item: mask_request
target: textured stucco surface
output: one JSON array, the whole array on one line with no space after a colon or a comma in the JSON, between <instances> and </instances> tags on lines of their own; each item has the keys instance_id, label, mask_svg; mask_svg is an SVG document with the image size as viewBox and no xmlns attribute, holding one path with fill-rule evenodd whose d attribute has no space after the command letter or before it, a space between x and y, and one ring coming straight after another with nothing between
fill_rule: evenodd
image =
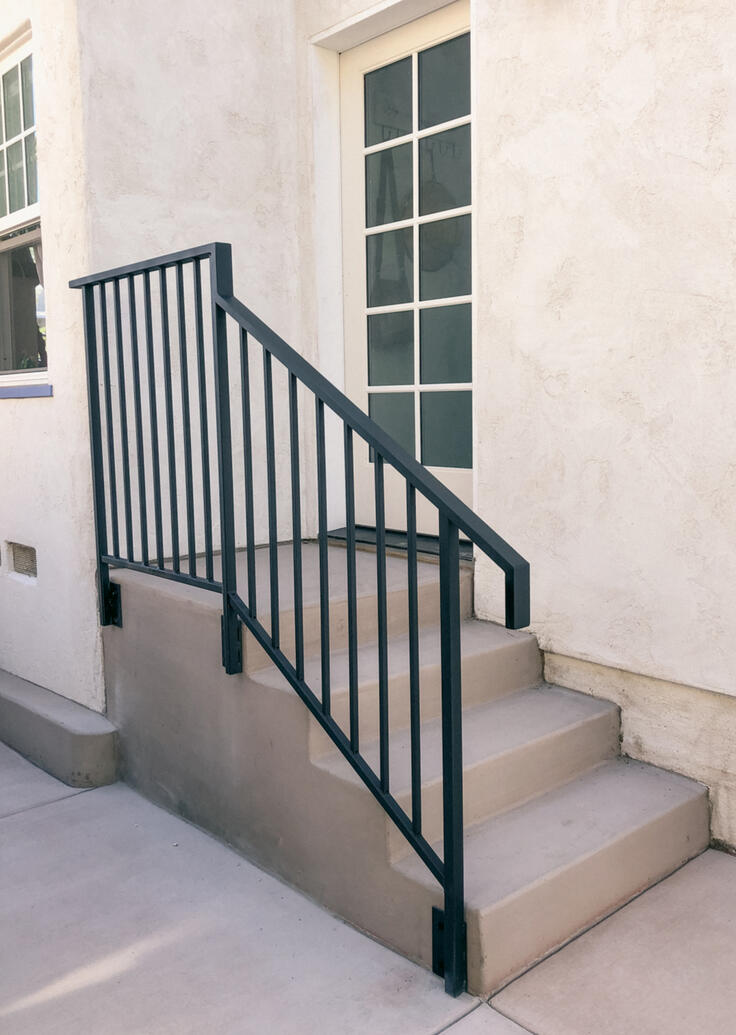
<instances>
[{"instance_id":1,"label":"textured stucco surface","mask_svg":"<svg viewBox=\"0 0 736 1035\"><path fill-rule=\"evenodd\" d=\"M53 399L0 399L0 550L0 666L85 705L100 709L103 704L101 648L97 624L91 491L89 464L85 369L80 299L65 287L70 276L88 264L86 163L82 127L78 40L75 0L58 0L53 4L5 0L0 9L0 40L30 19L33 27L34 79L37 117L39 190L42 201L43 254L47 308L48 378L54 389ZM37 548L38 580L28 580L9 571L6 541L16 541Z\"/></svg>"},{"instance_id":2,"label":"textured stucco surface","mask_svg":"<svg viewBox=\"0 0 736 1035\"><path fill-rule=\"evenodd\" d=\"M736 566L736 430L732 407L736 389L733 166L736 155L735 83L736 9L720 0L621 0L595 5L578 0L544 5L528 0L474 4L477 347L476 359L477 509L532 562L533 626L544 649L679 682L736 694ZM483 568L476 595L482 613L497 612L496 578Z\"/></svg>"},{"instance_id":3,"label":"textured stucco surface","mask_svg":"<svg viewBox=\"0 0 736 1035\"><path fill-rule=\"evenodd\" d=\"M474 76L476 358L476 510L532 561L533 627L546 650L686 684L734 693L736 432L730 409L736 383L734 351L733 213L735 13L723 0L614 0L602 5L498 1L471 4ZM33 22L39 125L39 157L53 400L0 401L0 461L7 490L0 497L0 537L37 546L39 582L22 584L0 568L0 666L91 706L102 707L101 657L96 623L86 407L79 296L65 288L70 276L216 238L233 242L236 294L338 384L343 384L337 56L309 39L388 7L355 0L239 4L212 0L205 19L196 0L167 4L7 0L0 14L0 38L29 16ZM284 380L276 378L280 535L290 534ZM306 534L315 527L312 402L304 400L302 512ZM475 598L481 615L498 615L500 578L481 564ZM329 472L340 473L340 429L328 427ZM418 0L394 4L398 19L422 14ZM375 17L351 29L357 41L375 34ZM258 526L265 529L265 493L259 468ZM330 523L341 518L339 490L331 499Z\"/></svg>"}]
</instances>

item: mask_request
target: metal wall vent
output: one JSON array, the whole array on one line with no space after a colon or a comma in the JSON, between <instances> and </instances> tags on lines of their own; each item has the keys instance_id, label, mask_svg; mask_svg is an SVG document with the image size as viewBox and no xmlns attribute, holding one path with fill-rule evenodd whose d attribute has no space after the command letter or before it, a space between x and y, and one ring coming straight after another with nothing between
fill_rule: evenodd
<instances>
[{"instance_id":1,"label":"metal wall vent","mask_svg":"<svg viewBox=\"0 0 736 1035\"><path fill-rule=\"evenodd\" d=\"M29 577L37 578L37 560L36 549L29 546L16 543L8 543L9 551L12 561L12 570L17 573Z\"/></svg>"}]
</instances>

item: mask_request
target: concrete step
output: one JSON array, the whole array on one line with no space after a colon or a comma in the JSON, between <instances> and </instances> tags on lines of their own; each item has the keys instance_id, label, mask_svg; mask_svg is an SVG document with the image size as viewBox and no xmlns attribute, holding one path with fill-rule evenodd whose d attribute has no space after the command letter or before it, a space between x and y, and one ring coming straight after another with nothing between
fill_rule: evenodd
<instances>
[{"instance_id":1,"label":"concrete step","mask_svg":"<svg viewBox=\"0 0 736 1035\"><path fill-rule=\"evenodd\" d=\"M377 641L377 564L375 552L356 550L356 586L358 638L363 646ZM328 547L328 573L331 651L344 651L347 647L347 551L338 545ZM303 610L305 655L317 654L320 648L321 622L318 544L304 541L302 549ZM403 636L408 630L407 560L404 556L386 555L387 623L389 636ZM283 544L277 549L279 580L279 615L281 650L294 661L294 607L293 554L291 544ZM419 625L438 626L440 618L439 566L431 561L419 561L417 568ZM256 550L257 614L264 627L270 630L270 604L269 549L265 547ZM272 665L267 655L251 638L245 636L247 671L257 671ZM460 571L461 615L468 618L472 612L472 568L463 565ZM247 570L245 553L238 555L237 575L238 591L247 603Z\"/></svg>"},{"instance_id":2,"label":"concrete step","mask_svg":"<svg viewBox=\"0 0 736 1035\"><path fill-rule=\"evenodd\" d=\"M96 787L114 782L117 777L117 729L106 717L47 689L0 669L0 740L53 776L72 787Z\"/></svg>"},{"instance_id":3,"label":"concrete step","mask_svg":"<svg viewBox=\"0 0 736 1035\"><path fill-rule=\"evenodd\" d=\"M547 685L525 690L463 711L464 820L466 828L572 779L606 759L616 756L619 750L619 713L616 705L562 688ZM442 783L441 718L426 721L421 727L422 791L422 832L428 841L439 839L442 834ZM393 795L411 816L411 743L408 729L395 732L389 740L390 779ZM359 778L338 753L319 758L317 764L337 778L359 784ZM412 852L406 840L391 823L389 828L389 850L393 859ZM379 769L379 744L375 739L363 745L361 754L377 773Z\"/></svg>"},{"instance_id":4,"label":"concrete step","mask_svg":"<svg viewBox=\"0 0 736 1035\"><path fill-rule=\"evenodd\" d=\"M463 702L465 707L472 707L539 683L542 679L541 656L535 637L528 633L512 631L491 623L468 619L461 625ZM424 721L437 717L441 709L440 630L435 626L422 626L419 636L421 716ZM389 639L389 722L391 730L407 729L409 723L409 635L400 635ZM361 645L358 652L359 726L361 744L378 737L378 655L376 643ZM330 656L331 714L345 732L349 733L349 674L347 650L335 651ZM314 721L310 738L310 749L313 757L334 753L334 745ZM277 669L272 666L254 674L254 681L271 688L292 692ZM318 654L305 660L305 680L321 696L321 660Z\"/></svg>"},{"instance_id":5,"label":"concrete step","mask_svg":"<svg viewBox=\"0 0 736 1035\"><path fill-rule=\"evenodd\" d=\"M469 990L486 996L547 954L701 852L709 844L709 815L707 789L694 781L626 758L604 763L567 784L468 830L465 837L465 883L468 931ZM400 874L426 890L428 901L440 904L436 883L416 856L408 856L393 865Z\"/></svg>"}]
</instances>

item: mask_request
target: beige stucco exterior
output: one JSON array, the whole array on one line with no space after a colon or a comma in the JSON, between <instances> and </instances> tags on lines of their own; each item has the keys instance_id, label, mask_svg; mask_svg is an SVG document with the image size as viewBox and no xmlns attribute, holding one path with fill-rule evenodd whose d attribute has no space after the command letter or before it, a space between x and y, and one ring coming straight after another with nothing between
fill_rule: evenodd
<instances>
[{"instance_id":1,"label":"beige stucco exterior","mask_svg":"<svg viewBox=\"0 0 736 1035\"><path fill-rule=\"evenodd\" d=\"M736 694L736 522L734 304L734 12L729 4L622 0L599 3L471 2L474 92L475 477L475 509L532 562L532 625L546 651L712 691ZM38 548L39 580L25 584L0 567L0 666L96 708L104 706L94 587L94 557L80 298L65 286L74 275L215 239L233 242L236 294L337 383L343 385L340 234L338 50L441 6L434 0L237 4L224 0L170 4L7 0L0 15L0 39L31 19L36 59L40 180L47 288L50 400L0 400L0 541L24 541ZM482 616L498 615L499 578L480 563L475 601ZM303 492L305 531L314 530L314 493ZM302 456L310 463L313 429L305 418ZM327 445L339 470L340 440L336 433ZM331 502L331 519L340 519L339 487ZM288 442L282 434L276 448L284 459Z\"/></svg>"}]
</instances>

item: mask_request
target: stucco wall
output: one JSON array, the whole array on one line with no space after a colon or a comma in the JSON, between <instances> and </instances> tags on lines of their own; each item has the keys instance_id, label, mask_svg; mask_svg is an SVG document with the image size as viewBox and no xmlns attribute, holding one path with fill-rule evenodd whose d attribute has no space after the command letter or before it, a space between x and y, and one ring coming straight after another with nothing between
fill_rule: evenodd
<instances>
[{"instance_id":1,"label":"stucco wall","mask_svg":"<svg viewBox=\"0 0 736 1035\"><path fill-rule=\"evenodd\" d=\"M103 706L101 654L96 608L93 531L87 438L86 387L79 297L67 290L66 280L88 262L87 242L86 175L82 134L75 1L57 0L53 6L22 0L5 0L0 9L0 40L30 19L33 30L35 96L38 127L38 160L47 312L48 374L54 390L53 398L0 400L0 546L3 555L0 570L0 666L96 709ZM37 548L38 580L28 580L11 572L5 542L16 541Z\"/></svg>"},{"instance_id":2,"label":"stucco wall","mask_svg":"<svg viewBox=\"0 0 736 1035\"><path fill-rule=\"evenodd\" d=\"M736 8L723 2L629 0L591 5L580 0L543 4L527 0L475 3L473 46L476 89L477 507L532 562L533 624L544 649L690 685L736 693L736 491L734 214ZM484 568L476 583L480 611L496 614L495 578Z\"/></svg>"}]
</instances>

